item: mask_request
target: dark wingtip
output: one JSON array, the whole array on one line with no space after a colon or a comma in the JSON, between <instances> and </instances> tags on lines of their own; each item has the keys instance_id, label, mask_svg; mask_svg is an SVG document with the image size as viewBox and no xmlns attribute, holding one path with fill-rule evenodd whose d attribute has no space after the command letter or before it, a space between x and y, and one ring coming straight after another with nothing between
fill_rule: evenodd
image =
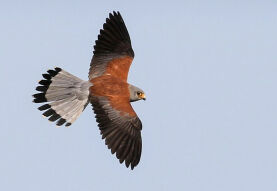
<instances>
[{"instance_id":1,"label":"dark wingtip","mask_svg":"<svg viewBox=\"0 0 277 191\"><path fill-rule=\"evenodd\" d=\"M121 165L124 161L124 159L122 158L120 159L119 160L119 161Z\"/></svg>"},{"instance_id":2,"label":"dark wingtip","mask_svg":"<svg viewBox=\"0 0 277 191\"><path fill-rule=\"evenodd\" d=\"M113 11L113 15L116 16L117 16L117 12L115 11Z\"/></svg>"},{"instance_id":3,"label":"dark wingtip","mask_svg":"<svg viewBox=\"0 0 277 191\"><path fill-rule=\"evenodd\" d=\"M126 54L131 57L135 57L132 49L130 37L127 29L123 20L123 19L118 11L114 11L110 13L109 14L108 18L106 18L106 23L103 24L103 26L104 32L100 30L100 35L98 35L98 40L95 41L94 51L92 52L96 55L97 54L102 54L113 53L126 55Z\"/></svg>"},{"instance_id":4,"label":"dark wingtip","mask_svg":"<svg viewBox=\"0 0 277 191\"><path fill-rule=\"evenodd\" d=\"M122 17L119 11L117 11L117 15L122 21Z\"/></svg>"}]
</instances>

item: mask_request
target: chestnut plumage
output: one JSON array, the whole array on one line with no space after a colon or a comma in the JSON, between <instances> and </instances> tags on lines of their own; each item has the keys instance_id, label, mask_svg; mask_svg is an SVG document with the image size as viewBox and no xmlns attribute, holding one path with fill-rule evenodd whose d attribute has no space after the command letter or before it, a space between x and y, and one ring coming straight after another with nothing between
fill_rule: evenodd
<instances>
[{"instance_id":1,"label":"chestnut plumage","mask_svg":"<svg viewBox=\"0 0 277 191\"><path fill-rule=\"evenodd\" d=\"M125 162L126 167L131 167L131 169L138 165L141 157L142 146L141 131L143 125L129 102L141 100L145 100L145 94L141 89L127 83L128 74L130 66L134 58L134 51L133 51L129 34L122 17L119 12L112 12L106 20L95 43L94 49L89 71L88 81L84 81L60 68L55 68L42 75L44 79L40 81L36 89L39 93L33 95L35 103L45 103L38 108L45 117L49 117L49 121L56 122L57 126L65 125L70 126L79 116L89 103L92 105L102 138L107 146L111 151L118 158L120 163Z\"/></svg>"}]
</instances>

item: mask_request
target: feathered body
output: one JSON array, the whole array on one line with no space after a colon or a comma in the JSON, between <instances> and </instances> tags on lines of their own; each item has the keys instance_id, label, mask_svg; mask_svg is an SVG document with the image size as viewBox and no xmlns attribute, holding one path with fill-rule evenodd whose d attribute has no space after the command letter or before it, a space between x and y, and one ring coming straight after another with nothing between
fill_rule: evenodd
<instances>
[{"instance_id":1,"label":"feathered body","mask_svg":"<svg viewBox=\"0 0 277 191\"><path fill-rule=\"evenodd\" d=\"M64 125L69 126L76 120L89 103L92 104L96 119L103 138L106 144L113 154L115 153L120 162L125 161L126 167L131 166L131 170L139 163L141 155L142 145L141 135L142 125L140 120L131 106L130 102L145 99L144 92L140 89L127 83L128 72L134 56L130 38L124 22L119 12L113 12L106 21L98 36L91 61L88 81L84 81L60 68L56 68L43 75L44 79L39 82L40 85L35 89L41 93L33 94L35 104L47 102L37 109L44 111L43 115L49 118L50 121L56 121L58 126Z\"/></svg>"}]
</instances>

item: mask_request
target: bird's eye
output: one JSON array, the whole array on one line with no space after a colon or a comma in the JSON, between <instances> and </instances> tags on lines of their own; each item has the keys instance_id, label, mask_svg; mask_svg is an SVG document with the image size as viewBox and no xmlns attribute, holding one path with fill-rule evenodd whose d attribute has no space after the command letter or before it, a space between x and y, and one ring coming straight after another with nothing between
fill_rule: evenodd
<instances>
[{"instance_id":1,"label":"bird's eye","mask_svg":"<svg viewBox=\"0 0 277 191\"><path fill-rule=\"evenodd\" d=\"M137 95L140 96L143 94L141 92L137 92Z\"/></svg>"}]
</instances>

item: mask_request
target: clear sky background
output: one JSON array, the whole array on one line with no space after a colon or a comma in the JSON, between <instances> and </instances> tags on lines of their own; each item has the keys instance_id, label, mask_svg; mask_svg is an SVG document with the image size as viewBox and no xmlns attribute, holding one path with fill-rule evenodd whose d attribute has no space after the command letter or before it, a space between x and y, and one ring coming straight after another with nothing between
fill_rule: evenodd
<instances>
[{"instance_id":1,"label":"clear sky background","mask_svg":"<svg viewBox=\"0 0 277 191\"><path fill-rule=\"evenodd\" d=\"M138 191L142 190L237 191L276 191L277 187L277 55L277 1L147 1L44 1L6 1L0 0L0 70L1 102L0 113L1 117L0 130L0 190L11 191L21 190L28 191L88 191L99 190ZM136 56L129 74L129 82L141 88L146 92L147 101L134 102L133 106L143 123L143 150L140 164L132 171L119 163L115 156L110 154L101 137L90 105L70 128L56 128L54 124L47 121L36 108L40 105L32 103L32 96L42 73L51 68L58 66L86 80L94 43L108 13L114 10L120 11L129 31Z\"/></svg>"}]
</instances>

